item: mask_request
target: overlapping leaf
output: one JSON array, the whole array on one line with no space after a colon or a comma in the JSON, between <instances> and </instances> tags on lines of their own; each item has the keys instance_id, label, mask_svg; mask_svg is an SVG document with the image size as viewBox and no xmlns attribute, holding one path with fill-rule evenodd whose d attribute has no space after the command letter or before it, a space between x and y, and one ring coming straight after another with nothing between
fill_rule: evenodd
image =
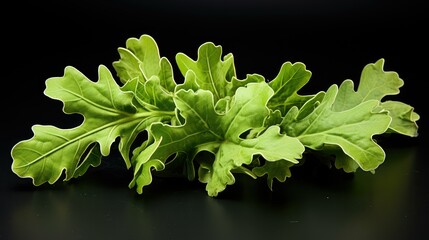
<instances>
[{"instance_id":1,"label":"overlapping leaf","mask_svg":"<svg viewBox=\"0 0 429 240\"><path fill-rule=\"evenodd\" d=\"M171 156L177 153L187 153L187 164L192 164L196 154L201 151L207 151L216 155L213 163L204 165L209 167L207 175L200 178L207 181L206 189L209 195L214 196L225 189L226 185L235 183L231 171L246 164L250 164L253 156L259 154L271 162L282 159L295 163L305 149L297 139L280 134L280 129L274 126L255 139L243 139L239 136L248 130L262 126L264 119L269 113L266 104L273 93L271 87L264 83L252 83L238 89L234 97L230 110L222 115L216 112L214 105L214 96L210 91L202 90L195 92L191 90L177 92L176 105L185 120L184 126L172 126L164 124L153 124L150 130L156 141L157 147L154 151L152 147L142 151L136 159L135 179L139 177L141 173L139 168L155 158L164 162ZM136 183L138 191L142 192L144 185Z\"/></svg>"},{"instance_id":2,"label":"overlapping leaf","mask_svg":"<svg viewBox=\"0 0 429 240\"><path fill-rule=\"evenodd\" d=\"M51 98L63 101L64 105L64 112L69 114L78 113L84 115L84 121L80 126L70 129L62 129L52 126L34 125L33 130L34 134L33 138L21 142L14 146L12 153L14 160L12 168L14 172L20 176L33 178L35 186L46 182L53 183L59 179L64 170L66 181L75 176L82 175L88 166L87 159L95 165L100 163L92 156L107 156L110 151L111 144L120 136L120 149L126 163L129 167L129 149L137 134L145 129L152 122L162 120L166 116L165 112L153 112L138 110L132 103L135 94L121 90L106 67L100 65L98 82L92 82L76 69L71 67L67 67L63 77L55 77L47 80L45 94ZM82 156L91 145L98 143L101 155L89 150L89 156Z\"/></svg>"},{"instance_id":3,"label":"overlapping leaf","mask_svg":"<svg viewBox=\"0 0 429 240\"><path fill-rule=\"evenodd\" d=\"M336 102L339 91L337 85L333 85L327 90L326 94L322 92L315 96L314 99L322 99L319 104L318 101L310 100L305 104L301 110L297 108L292 108L285 117L282 123L282 128L288 135L296 137L308 148L316 150L322 150L326 147L336 146L341 148L345 154L351 158L364 170L368 171L373 170L379 166L385 159L385 152L373 139L373 135L382 134L387 130L391 121L391 117L385 112L374 112L374 108L380 103L376 100L371 100L365 101L355 107L342 111L334 111L333 107ZM314 107L314 111L305 111Z\"/></svg>"},{"instance_id":4,"label":"overlapping leaf","mask_svg":"<svg viewBox=\"0 0 429 240\"><path fill-rule=\"evenodd\" d=\"M222 46L217 46L210 42L206 43L201 45L198 51L198 59L194 60L183 53L177 53L176 58L177 64L180 70L185 77L185 86L189 86L188 89L199 89L208 90L213 93L215 103L222 99L233 96L238 88L244 86L252 82L261 82L265 81L263 77L257 74L248 74L244 80L239 80L236 76L236 72L234 64L234 59L232 54L225 55L222 60Z\"/></svg>"},{"instance_id":5,"label":"overlapping leaf","mask_svg":"<svg viewBox=\"0 0 429 240\"><path fill-rule=\"evenodd\" d=\"M281 161L270 162L272 161L267 161L261 166L254 167L252 170L255 174L257 176L261 177L265 175L267 175L267 182L268 186L272 191L273 189L273 185L274 179L276 179L281 182L285 181L287 177L291 177L292 174L290 169L294 164L293 162L284 160L279 160Z\"/></svg>"},{"instance_id":6,"label":"overlapping leaf","mask_svg":"<svg viewBox=\"0 0 429 240\"><path fill-rule=\"evenodd\" d=\"M300 107L308 100L312 97L312 95L304 96L297 93L310 79L312 73L306 69L305 65L301 63L295 63L287 62L282 65L279 73L269 84L274 91L274 95L269 101L268 105L273 111L278 110L284 114L293 106Z\"/></svg>"},{"instance_id":7,"label":"overlapping leaf","mask_svg":"<svg viewBox=\"0 0 429 240\"><path fill-rule=\"evenodd\" d=\"M171 65L167 58L160 56L158 45L151 36L145 34L138 38L129 38L126 42L126 48L122 47L118 48L121 59L112 63L122 83L125 83L133 79L137 79L139 82L144 83L153 77L159 78L162 87L166 89L167 91L172 92L176 86L173 76L172 66Z\"/></svg>"},{"instance_id":8,"label":"overlapping leaf","mask_svg":"<svg viewBox=\"0 0 429 240\"><path fill-rule=\"evenodd\" d=\"M166 57L160 57L159 49L156 42L150 35L142 35L139 39L135 38L129 38L126 42L126 48L120 47L118 49L121 59L112 63L122 83L124 83L124 90L130 91L134 92L137 101L139 105L145 108L153 110L161 110L172 111L175 107L173 101L173 93L177 85L174 80L172 66Z\"/></svg>"},{"instance_id":9,"label":"overlapping leaf","mask_svg":"<svg viewBox=\"0 0 429 240\"><path fill-rule=\"evenodd\" d=\"M404 83L397 73L390 71L386 72L383 68L384 64L384 59L381 59L376 62L365 66L362 72L357 91L354 90L354 84L352 80L347 80L342 83L336 100L333 106L333 111L342 111L352 108L365 101L372 100L377 100L383 103L379 107L379 111L387 110L392 118L391 126L389 126L390 130L401 134L413 137L417 136L418 127L416 122L419 118L418 114L414 112L414 108L404 103L397 101L382 102L384 97L388 95L395 95L399 94L400 90Z\"/></svg>"},{"instance_id":10,"label":"overlapping leaf","mask_svg":"<svg viewBox=\"0 0 429 240\"><path fill-rule=\"evenodd\" d=\"M383 71L384 58L364 67L357 90L351 80L345 80L340 86L332 85L326 92L321 91L313 95L299 95L299 91L309 81L311 74L302 63L285 62L276 77L270 81L258 74L249 74L242 80L237 78L232 54L222 55L222 47L209 42L202 44L198 50L198 59L194 60L182 53L176 55L177 64L184 77L184 82L178 85L174 80L172 67L168 59L161 57L155 40L149 34L127 40L126 47L117 49L121 58L113 64L122 86L118 85L107 68L100 65L98 82L93 82L73 67L66 67L64 76L47 79L45 94L49 97L63 102L65 114L82 114L84 120L79 126L69 129L61 129L54 126L33 125L33 138L16 143L12 150L12 169L18 176L32 178L35 185L56 182L64 172L66 180L83 175L90 166L98 166L103 156L108 156L113 142L119 139L119 150L128 168L133 166L134 176L128 187L136 187L138 193L142 193L144 187L152 182L154 170L172 173L176 166L191 180L195 179L197 171L199 181L205 183L208 195L216 196L236 180L234 174L245 173L254 178L266 176L268 187L272 190L274 178L283 183L291 174L290 168L296 164L306 150L335 156L335 166L347 172L352 172L359 168L373 172L385 159L385 151L373 140L374 136L388 132L416 137L418 128L416 123L420 117L411 106L399 101L383 101L385 96L398 94L403 82L396 72ZM147 138L141 145L131 149L138 135L147 130ZM131 160L129 155L133 149Z\"/></svg>"}]
</instances>

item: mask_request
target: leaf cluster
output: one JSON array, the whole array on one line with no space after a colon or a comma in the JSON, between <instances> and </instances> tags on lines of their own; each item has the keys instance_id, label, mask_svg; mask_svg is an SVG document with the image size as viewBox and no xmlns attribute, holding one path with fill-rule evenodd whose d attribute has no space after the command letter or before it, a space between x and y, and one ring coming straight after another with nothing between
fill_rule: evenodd
<instances>
[{"instance_id":1,"label":"leaf cluster","mask_svg":"<svg viewBox=\"0 0 429 240\"><path fill-rule=\"evenodd\" d=\"M232 54L223 55L222 47L207 41L199 47L197 59L193 59L183 53L178 53L175 60L184 80L180 84L175 80L171 63L167 58L161 57L156 41L150 35L143 35L139 38L128 38L125 47L118 48L120 59L112 63L118 82L106 66L100 65L98 69L98 81L92 81L72 66L65 67L64 76L47 79L44 95L63 102L63 111L67 114L82 114L83 122L70 130L47 125L33 125L34 137L18 142L11 151L13 172L19 176L31 178L36 186L46 183L53 184L63 176L65 181L81 176L91 167L99 166L103 158L109 155L113 142L119 141L118 148L127 168L133 170L133 178L128 186L141 194L144 187L151 183L155 174L178 174L191 180L197 179L206 185L207 195L215 197L229 185L234 184L236 174L246 174L253 178L266 177L268 186L272 189L274 179L283 183L291 174L290 168L299 165L304 159L304 154L316 152L328 156L333 156L333 166L349 173L360 169L373 172L385 159L385 153L373 137L387 133L393 133L413 137L417 137L419 116L413 107L400 101L384 100L387 95L397 95L403 82L396 72L383 71L384 59L364 66L357 88L352 80L345 80L339 86L334 84L326 90L310 95L302 95L298 92L310 81L311 73L302 62L285 62L274 79L268 80L258 74L248 74L243 80L237 77ZM146 137L141 145L135 147L134 142L145 131Z\"/></svg>"}]
</instances>

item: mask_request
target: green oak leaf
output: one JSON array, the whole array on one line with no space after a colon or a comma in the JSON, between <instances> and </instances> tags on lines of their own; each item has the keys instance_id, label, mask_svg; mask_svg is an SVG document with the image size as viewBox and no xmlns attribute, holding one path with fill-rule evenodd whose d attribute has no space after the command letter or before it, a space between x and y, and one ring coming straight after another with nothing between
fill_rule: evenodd
<instances>
[{"instance_id":1,"label":"green oak leaf","mask_svg":"<svg viewBox=\"0 0 429 240\"><path fill-rule=\"evenodd\" d=\"M309 81L312 74L303 63L285 62L274 79L270 81L258 74L247 74L244 79L237 79L233 55L229 53L223 56L221 46L206 42L199 47L196 61L182 53L178 53L175 59L180 72L184 78L183 83L177 84L174 79L172 66L167 58L161 56L156 42L151 36L144 34L137 38L128 38L124 47L118 48L120 59L112 63L121 86L115 80L107 67L100 65L98 69L98 81L94 82L71 66L65 68L64 75L47 79L45 95L63 103L63 113L68 114L80 114L83 118L81 124L73 128L63 129L50 125L32 125L33 137L19 142L12 149L12 171L18 176L31 178L36 186L47 182L53 184L64 175L64 181L82 176L91 167L100 166L103 157L109 155L113 143L118 140L118 148L127 168L132 168L134 172L129 186L142 195L144 187L152 183L154 173L158 176L187 176L188 180L197 179L205 185L209 196L216 196L234 182L236 174L246 174L253 178L266 176L268 186L272 191L274 178L283 183L291 174L290 168L303 162L299 162L305 151L328 159L330 165L333 158L336 168L352 173L359 169L373 172L385 160L385 153L373 137L385 133L396 133L412 137L418 136L417 122L420 118L412 106L405 103L384 98L390 95L397 95L404 83L396 72L384 71L384 59L364 66L356 91L352 80L347 79L338 87L335 83L326 91L320 91L313 95L302 95L298 93Z\"/></svg>"},{"instance_id":2,"label":"green oak leaf","mask_svg":"<svg viewBox=\"0 0 429 240\"><path fill-rule=\"evenodd\" d=\"M121 89L125 91L130 91L134 93L135 97L135 104L137 108L141 108L145 110L152 111L175 111L175 106L173 98L173 93L165 90L162 86L159 78L153 77L147 81L143 83L137 79L133 79L127 82Z\"/></svg>"},{"instance_id":3,"label":"green oak leaf","mask_svg":"<svg viewBox=\"0 0 429 240\"><path fill-rule=\"evenodd\" d=\"M290 169L295 163L289 161L281 160L280 161L270 162L271 161L266 161L262 166L254 167L252 170L255 175L259 177L261 177L265 175L267 175L267 183L270 190L273 190L273 183L274 179L276 179L281 182L285 182L287 177L291 177L291 173Z\"/></svg>"},{"instance_id":4,"label":"green oak leaf","mask_svg":"<svg viewBox=\"0 0 429 240\"><path fill-rule=\"evenodd\" d=\"M92 145L89 149L88 154L82 159L81 163L77 166L75 171L74 172L73 177L77 178L85 174L89 168L90 166L95 167L99 166L101 164L102 156L101 152L100 151L100 147L98 143Z\"/></svg>"},{"instance_id":5,"label":"green oak leaf","mask_svg":"<svg viewBox=\"0 0 429 240\"><path fill-rule=\"evenodd\" d=\"M403 86L403 80L399 78L398 74L395 72L385 72L383 69L384 59L381 59L372 64L367 64L362 71L357 91L354 91L354 84L352 80L346 80L339 86L340 90L338 94L337 99L333 106L333 111L340 111L349 109L367 100L376 100L381 101L386 95L395 95L400 92L399 88Z\"/></svg>"},{"instance_id":6,"label":"green oak leaf","mask_svg":"<svg viewBox=\"0 0 429 240\"><path fill-rule=\"evenodd\" d=\"M311 76L311 72L307 70L305 65L302 63L297 63L285 62L281 67L280 71L276 77L272 81L268 82L274 91L274 95L270 100L267 106L273 110L280 110L284 115L291 106L301 107L300 106L312 97L312 95L304 96L297 93L303 86L307 84Z\"/></svg>"},{"instance_id":7,"label":"green oak leaf","mask_svg":"<svg viewBox=\"0 0 429 240\"><path fill-rule=\"evenodd\" d=\"M194 60L183 53L178 53L176 56L176 61L180 71L185 78L184 85L179 88L182 89L199 89L208 90L213 93L215 103L219 100L229 96L232 97L238 88L246 85L252 82L262 82L266 80L263 77L257 74L248 74L244 80L237 79L235 68L233 55L229 54L225 55L222 61L222 47L214 45L211 41L201 45L198 50L198 59ZM188 71L192 71L194 74L188 74Z\"/></svg>"},{"instance_id":8,"label":"green oak leaf","mask_svg":"<svg viewBox=\"0 0 429 240\"><path fill-rule=\"evenodd\" d=\"M187 90L191 90L196 91L200 89L200 87L197 81L196 74L192 71L187 71L184 75L184 83L180 84L177 85L175 90L176 92L182 89Z\"/></svg>"},{"instance_id":9,"label":"green oak leaf","mask_svg":"<svg viewBox=\"0 0 429 240\"><path fill-rule=\"evenodd\" d=\"M129 38L126 42L126 48L120 47L118 49L121 59L112 63L122 83L125 83L121 90L134 92L135 98L133 104L141 111L147 111L170 112L175 111L175 107L173 99L174 90L177 86L173 77L173 70L171 65L167 58L160 56L158 45L151 36L145 34L138 38ZM162 118L157 120L163 121L166 119Z\"/></svg>"},{"instance_id":10,"label":"green oak leaf","mask_svg":"<svg viewBox=\"0 0 429 240\"><path fill-rule=\"evenodd\" d=\"M156 150L149 148L140 152L137 158L140 161L135 162L134 179L139 178L141 166L154 159L166 162L168 158L178 153L186 153L188 169L194 169L193 164L194 157L201 151L206 151L214 154L215 158L211 164L203 161L202 165L208 165L209 173L199 178L207 181L206 190L210 196L215 196L225 189L227 185L234 183L232 171L252 162L253 155L261 155L271 161L283 159L295 163L305 149L297 139L280 134L280 128L276 126L269 128L257 138L251 139L242 139L239 135L251 129L261 127L270 112L266 105L273 92L271 88L264 82L259 83L250 83L244 87L238 88L228 111L222 114L218 113L215 109L214 96L209 90L199 90L195 92L191 90L179 90L175 99L176 105L185 120L185 124L181 126L173 126L165 124L153 124L150 129L151 134L155 137ZM145 185L137 184L137 188L139 192ZM195 173L191 172L187 174L193 175Z\"/></svg>"},{"instance_id":11,"label":"green oak leaf","mask_svg":"<svg viewBox=\"0 0 429 240\"><path fill-rule=\"evenodd\" d=\"M373 139L374 135L385 133L391 123L391 118L386 111L380 112L373 112L379 103L377 100L367 100L352 108L342 111L334 111L333 106L336 101L342 101L345 99L337 99L338 93L338 86L334 84L327 90L326 94L320 93L313 98L319 98L323 95L323 100L318 104L314 104L319 101L309 100L310 105L316 106L312 112L308 111L304 114L300 114L300 110L296 107L292 108L285 117L281 125L283 130L290 136L297 137L306 147L316 150L323 150L325 148L332 148L332 145L340 147L345 154L351 158L358 164L360 168L366 171L371 171L375 169L384 161L385 155L384 151ZM312 109L304 105L302 109Z\"/></svg>"},{"instance_id":12,"label":"green oak leaf","mask_svg":"<svg viewBox=\"0 0 429 240\"><path fill-rule=\"evenodd\" d=\"M372 100L377 100L382 102L378 108L380 111L387 110L392 118L391 125L389 131L413 137L417 135L418 126L417 126L416 122L419 118L418 114L414 112L414 108L404 103L395 101L383 102L382 101L385 96L399 94L400 90L404 83L397 73L392 71L384 71L384 59L380 59L374 63L366 65L363 69L357 90L354 90L354 84L352 80L346 80L340 85L338 95L333 107L333 111L343 111L352 108L365 101Z\"/></svg>"},{"instance_id":13,"label":"green oak leaf","mask_svg":"<svg viewBox=\"0 0 429 240\"><path fill-rule=\"evenodd\" d=\"M352 159L352 158L345 154L344 153L341 149L337 148L336 147L335 151L330 152L336 156L335 161L335 167L338 169L342 169L346 172L348 173L355 172L359 167L358 163ZM370 170L373 171L375 170Z\"/></svg>"},{"instance_id":14,"label":"green oak leaf","mask_svg":"<svg viewBox=\"0 0 429 240\"><path fill-rule=\"evenodd\" d=\"M280 128L277 126L271 126L266 131L256 138L240 140L238 144L226 141L219 145L216 151L212 151L215 156L215 160L208 172L209 176L205 176L207 183L206 188L210 196L216 196L217 194L225 189L226 185L232 185L235 181L231 171L245 164L249 165L252 161L255 155L260 155L269 162L285 161L293 165L299 162L295 159L300 159L305 149L303 145L296 139L280 133ZM239 170L244 170L240 168Z\"/></svg>"},{"instance_id":15,"label":"green oak leaf","mask_svg":"<svg viewBox=\"0 0 429 240\"><path fill-rule=\"evenodd\" d=\"M215 46L212 42L207 42L199 47L198 52L198 60L195 61L183 53L178 53L176 56L176 61L180 71L185 76L188 70L192 70L195 74L195 80L200 89L208 90L212 92L215 98L215 102L220 99L226 96L225 92L227 81L231 80L234 75L235 77L235 71L233 63L233 55L227 55L222 62L222 46Z\"/></svg>"},{"instance_id":16,"label":"green oak leaf","mask_svg":"<svg viewBox=\"0 0 429 240\"><path fill-rule=\"evenodd\" d=\"M130 184L130 188L136 184L140 186L141 185L145 185L143 186L150 185L152 182L152 178L153 180L152 173L153 168L157 171L161 171L165 169L165 166L163 162L159 160L155 159L151 159L139 168L139 172L136 173L136 176ZM138 189L140 190L137 190L139 194L142 194L142 189Z\"/></svg>"},{"instance_id":17,"label":"green oak leaf","mask_svg":"<svg viewBox=\"0 0 429 240\"><path fill-rule=\"evenodd\" d=\"M172 66L166 57L160 57L158 46L154 39L151 36L144 34L139 39L135 38L131 38L127 39L125 48L121 47L117 49L120 55L120 60L113 62L113 66L120 80L124 84L130 80L137 79L139 82L144 83L154 77L158 78L161 86L168 92L173 92L176 85L174 80Z\"/></svg>"},{"instance_id":18,"label":"green oak leaf","mask_svg":"<svg viewBox=\"0 0 429 240\"><path fill-rule=\"evenodd\" d=\"M402 102L396 101L385 101L380 104L380 111L387 110L392 118L392 121L389 127L389 132L397 133L411 137L418 137L418 127L417 122L420 118L420 115L414 111L414 107Z\"/></svg>"},{"instance_id":19,"label":"green oak leaf","mask_svg":"<svg viewBox=\"0 0 429 240\"><path fill-rule=\"evenodd\" d=\"M68 114L78 113L84 117L83 123L75 128L67 129L62 129L52 126L34 125L32 129L35 135L30 139L19 142L13 148L11 153L14 160L12 168L15 173L22 177L32 177L34 185L40 185L46 182L53 183L57 181L65 170L65 180L82 175L90 165L98 166L100 154L106 157L110 152L111 144L119 137L119 149L128 168L130 166L129 153L131 145L139 133L147 128L150 123L172 116L175 112L151 111L144 111L135 107L132 103L135 96L132 92L122 90L113 78L110 71L103 64L99 68L99 80L95 82L91 81L74 67L66 67L63 77L54 77L47 80L45 94L50 98L60 100L64 103L63 111ZM96 144L95 148L89 149L92 144ZM88 155L83 156L88 149Z\"/></svg>"}]
</instances>

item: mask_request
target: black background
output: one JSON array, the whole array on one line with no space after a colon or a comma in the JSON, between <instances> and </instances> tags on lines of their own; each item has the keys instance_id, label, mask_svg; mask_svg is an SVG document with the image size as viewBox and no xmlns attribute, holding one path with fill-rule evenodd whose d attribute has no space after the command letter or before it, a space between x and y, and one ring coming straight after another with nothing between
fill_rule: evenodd
<instances>
[{"instance_id":1,"label":"black background","mask_svg":"<svg viewBox=\"0 0 429 240\"><path fill-rule=\"evenodd\" d=\"M62 239L120 238L129 239L233 239L242 238L255 239L265 237L275 239L425 239L429 218L428 166L425 147L428 143L425 130L427 65L427 9L422 2L377 0L373 1L305 0L284 1L274 0L232 1L222 0L146 1L128 0L90 1L18 1L2 7L1 21L2 57L2 119L0 175L0 239L25 239L29 238ZM132 178L119 156L112 153L99 168L91 170L82 178L49 186L33 187L29 179L21 179L12 173L10 151L14 144L32 136L31 128L32 124L50 124L61 127L73 127L80 123L80 117L62 114L62 104L43 95L45 79L62 75L66 66L74 66L95 82L99 64L105 65L114 72L111 63L120 58L116 48L125 46L126 39L148 33L156 40L161 54L172 62L177 82L184 80L175 67L175 53L182 52L196 59L198 47L208 40L222 46L224 54L233 52L238 77L242 78L248 73L258 73L269 79L274 78L285 61L303 62L312 73L312 78L303 91L314 93L346 79L358 81L363 66L384 57L386 71L396 71L405 83L396 99L412 105L421 116L419 123L419 137L390 136L381 143L387 154L386 162L373 174L359 171L355 174L345 174L316 163L295 170L292 177L283 184L275 183L273 193L266 186L265 181L238 177L236 183L215 199L207 196L203 184L180 179L156 179L141 196L126 187Z\"/></svg>"}]
</instances>

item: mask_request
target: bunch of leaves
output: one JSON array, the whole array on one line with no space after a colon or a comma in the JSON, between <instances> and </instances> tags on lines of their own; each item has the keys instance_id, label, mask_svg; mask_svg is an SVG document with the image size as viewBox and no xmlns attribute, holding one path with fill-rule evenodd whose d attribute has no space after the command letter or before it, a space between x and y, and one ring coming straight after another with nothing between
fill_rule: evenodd
<instances>
[{"instance_id":1,"label":"bunch of leaves","mask_svg":"<svg viewBox=\"0 0 429 240\"><path fill-rule=\"evenodd\" d=\"M67 114L80 114L85 118L80 125L70 129L61 129L54 126L35 125L31 128L35 135L30 139L19 142L12 149L12 171L19 176L31 178L36 186L46 183L53 184L63 176L65 181L81 176L91 167L99 166L103 158L110 154L112 143L118 141L118 149L128 169L132 169L134 174L129 186L141 194L144 187L151 184L155 173L178 174L191 180L197 179L205 185L209 196L216 196L229 185L234 184L236 174L246 174L252 178L265 177L271 190L274 179L283 182L291 175L290 167L299 165L305 153L321 153L334 157L334 166L347 172L353 172L359 169L373 172L385 159L385 153L373 136L388 133L394 133L416 138L418 127L416 123L419 117L412 106L399 101L383 100L387 95L396 95L403 84L397 73L383 70L384 58L364 67L356 91L353 80L345 80L339 86L334 84L326 90L310 95L302 95L298 93L310 80L311 73L303 63L285 62L274 79L269 80L258 74L247 74L244 79L237 79L233 54L222 55L222 47L207 41L199 47L197 60L193 59L182 53L178 53L175 60L184 80L179 83L174 79L172 65L168 59L160 56L157 44L151 36L143 35L139 38L128 38L125 47L118 48L120 59L112 63L119 81L115 79L107 67L100 64L98 71L98 81L92 81L76 69L69 66L65 68L64 76L47 78L45 95L63 102L63 111ZM135 141L140 136L145 136L143 144L135 146Z\"/></svg>"}]
</instances>

